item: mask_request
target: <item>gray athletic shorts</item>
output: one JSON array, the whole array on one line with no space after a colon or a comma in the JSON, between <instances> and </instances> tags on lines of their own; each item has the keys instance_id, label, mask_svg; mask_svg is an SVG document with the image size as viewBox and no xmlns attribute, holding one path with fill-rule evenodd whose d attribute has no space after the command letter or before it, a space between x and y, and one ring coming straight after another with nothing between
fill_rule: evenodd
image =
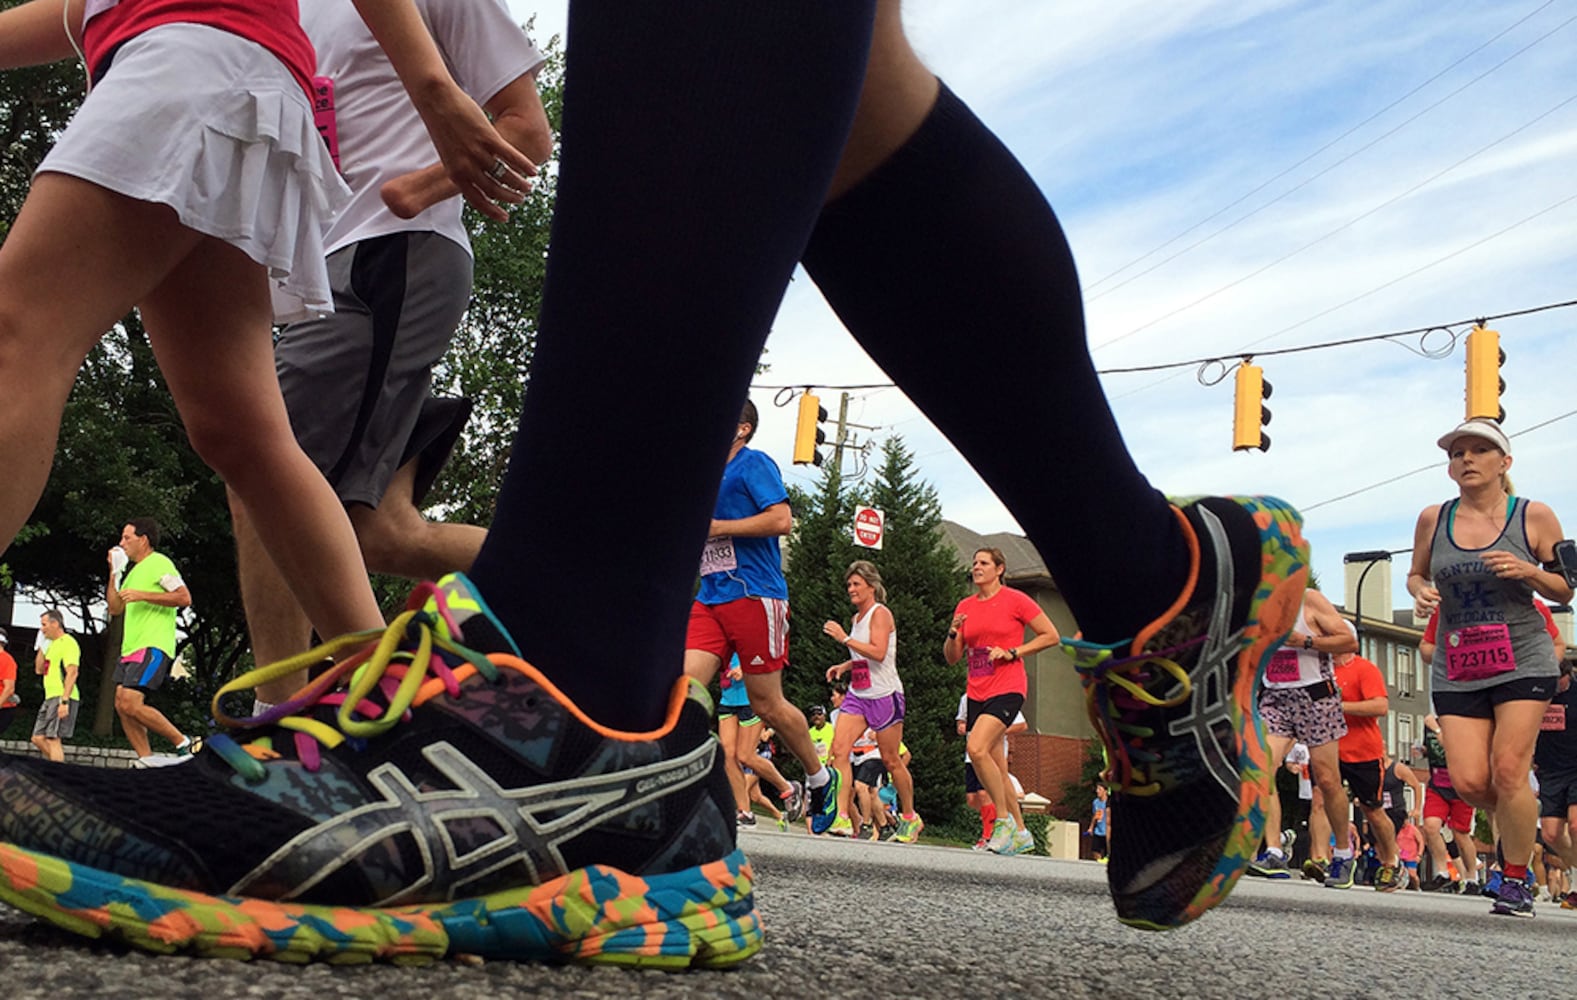
<instances>
[{"instance_id":1,"label":"gray athletic shorts","mask_svg":"<svg viewBox=\"0 0 1577 1000\"><path fill-rule=\"evenodd\" d=\"M66 739L73 736L81 702L77 699L71 699L67 718L61 719L58 714L58 708L62 699L58 697L44 699L34 723L33 735L59 739Z\"/></svg>"},{"instance_id":2,"label":"gray athletic shorts","mask_svg":"<svg viewBox=\"0 0 1577 1000\"><path fill-rule=\"evenodd\" d=\"M329 254L327 264L336 312L284 328L276 345L276 369L293 428L304 451L318 465L343 502L377 507L395 471L414 458L418 460L415 499L419 501L431 486L458 439L470 411L470 401L431 395L431 371L447 349L468 303L472 284L472 259L463 247L434 232L402 232L363 240Z\"/></svg>"}]
</instances>

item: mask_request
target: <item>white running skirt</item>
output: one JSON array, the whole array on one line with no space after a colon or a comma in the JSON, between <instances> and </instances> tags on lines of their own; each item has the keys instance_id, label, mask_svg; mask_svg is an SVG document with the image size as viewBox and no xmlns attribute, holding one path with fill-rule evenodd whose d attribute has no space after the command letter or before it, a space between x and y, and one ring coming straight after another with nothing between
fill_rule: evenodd
<instances>
[{"instance_id":1,"label":"white running skirt","mask_svg":"<svg viewBox=\"0 0 1577 1000\"><path fill-rule=\"evenodd\" d=\"M317 131L309 99L288 69L268 50L231 33L202 25L172 24L154 28L123 44L100 84L95 87L38 170L75 176L135 199L169 205L186 227L229 243L269 270L277 323L333 312L322 235L350 195Z\"/></svg>"}]
</instances>

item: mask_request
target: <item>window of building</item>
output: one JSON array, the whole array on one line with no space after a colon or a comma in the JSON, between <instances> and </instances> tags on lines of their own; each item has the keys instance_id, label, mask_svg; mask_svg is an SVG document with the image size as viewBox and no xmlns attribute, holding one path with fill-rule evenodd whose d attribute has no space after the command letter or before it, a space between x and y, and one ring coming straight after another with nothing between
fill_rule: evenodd
<instances>
[{"instance_id":1,"label":"window of building","mask_svg":"<svg viewBox=\"0 0 1577 1000\"><path fill-rule=\"evenodd\" d=\"M1396 665L1396 676L1394 682L1398 695L1405 697L1411 697L1417 689L1417 666L1416 651L1409 648L1398 648L1394 650Z\"/></svg>"}]
</instances>

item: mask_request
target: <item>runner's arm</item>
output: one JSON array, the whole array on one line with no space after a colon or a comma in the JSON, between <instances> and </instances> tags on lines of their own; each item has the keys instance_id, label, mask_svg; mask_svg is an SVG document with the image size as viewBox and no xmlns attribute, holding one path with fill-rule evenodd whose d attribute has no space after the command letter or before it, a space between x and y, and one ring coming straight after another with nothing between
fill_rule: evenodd
<instances>
[{"instance_id":1,"label":"runner's arm","mask_svg":"<svg viewBox=\"0 0 1577 1000\"><path fill-rule=\"evenodd\" d=\"M506 222L509 212L497 203L518 204L526 197L520 186L536 171L535 165L496 131L481 108L455 83L412 0L353 0L359 13L390 60L417 109L448 172L467 202L489 219ZM501 160L513 171L497 178L490 173Z\"/></svg>"},{"instance_id":2,"label":"runner's arm","mask_svg":"<svg viewBox=\"0 0 1577 1000\"><path fill-rule=\"evenodd\" d=\"M1435 505L1422 510L1415 526L1415 536L1411 564L1406 583L1407 591L1415 598L1415 616L1422 618L1430 617L1439 602L1440 598L1438 590L1433 586L1430 566L1432 549L1432 541L1441 508Z\"/></svg>"},{"instance_id":3,"label":"runner's arm","mask_svg":"<svg viewBox=\"0 0 1577 1000\"><path fill-rule=\"evenodd\" d=\"M0 70L50 63L73 57L75 52L65 26L70 23L74 31L80 31L83 6L82 0L34 0L0 13Z\"/></svg>"},{"instance_id":4,"label":"runner's arm","mask_svg":"<svg viewBox=\"0 0 1577 1000\"><path fill-rule=\"evenodd\" d=\"M513 146L538 166L546 161L552 153L553 140L551 130L536 83L536 69L512 82L485 104L484 108L492 118L494 128ZM394 215L409 220L428 208L461 193L441 162L406 174L385 183L380 190L381 197Z\"/></svg>"},{"instance_id":5,"label":"runner's arm","mask_svg":"<svg viewBox=\"0 0 1577 1000\"><path fill-rule=\"evenodd\" d=\"M711 522L710 536L757 537L775 537L788 535L792 529L792 513L787 501L769 506L759 513L746 518L715 520Z\"/></svg>"}]
</instances>

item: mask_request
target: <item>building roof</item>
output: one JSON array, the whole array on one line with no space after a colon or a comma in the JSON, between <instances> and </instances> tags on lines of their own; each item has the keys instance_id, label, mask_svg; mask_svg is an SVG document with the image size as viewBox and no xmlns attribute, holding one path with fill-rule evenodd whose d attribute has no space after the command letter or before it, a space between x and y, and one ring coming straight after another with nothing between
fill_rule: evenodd
<instances>
[{"instance_id":1,"label":"building roof","mask_svg":"<svg viewBox=\"0 0 1577 1000\"><path fill-rule=\"evenodd\" d=\"M1035 584L1055 588L1055 583L1043 559L1031 542L1025 536L1004 532L981 534L945 518L941 523L941 530L945 539L954 550L958 566L967 570L973 553L982 548L998 548L1003 552L1007 565L1005 582L1016 587Z\"/></svg>"}]
</instances>

